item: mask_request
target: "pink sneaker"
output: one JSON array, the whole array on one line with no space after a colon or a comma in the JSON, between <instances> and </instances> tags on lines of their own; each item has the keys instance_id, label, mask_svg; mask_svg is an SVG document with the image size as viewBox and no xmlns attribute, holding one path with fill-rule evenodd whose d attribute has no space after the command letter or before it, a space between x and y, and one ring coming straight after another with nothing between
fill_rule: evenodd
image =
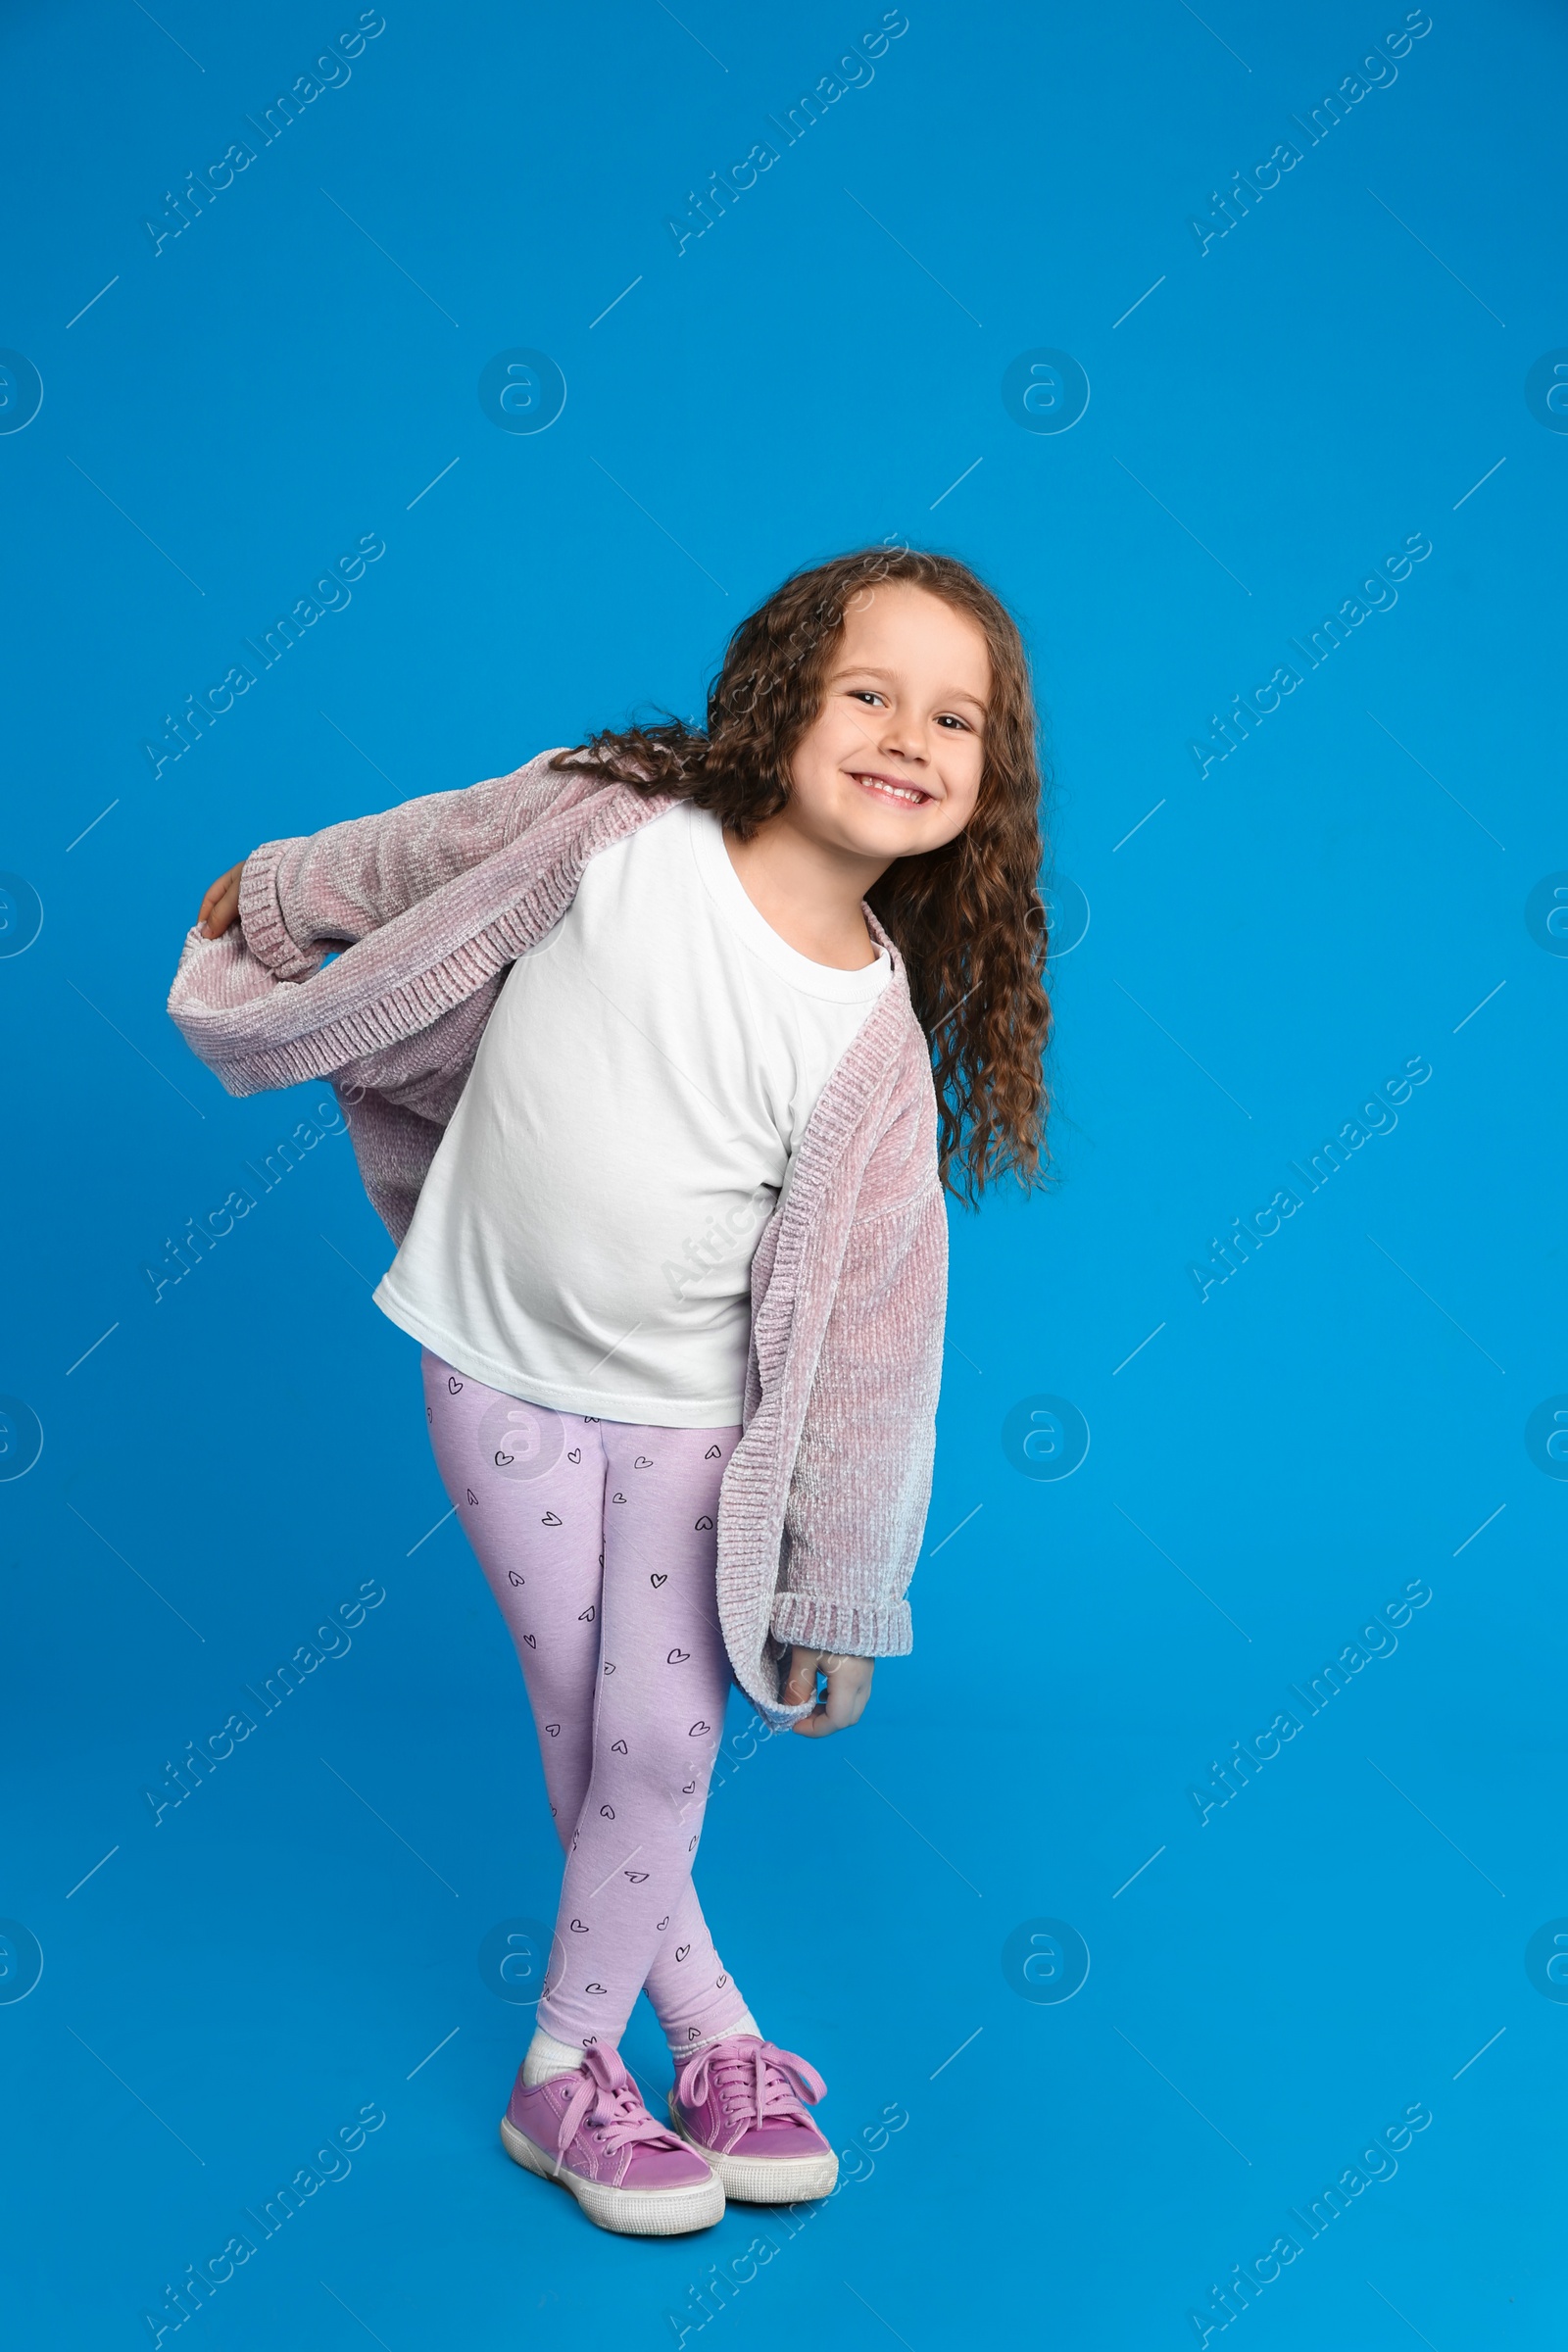
<instances>
[{"instance_id":1,"label":"pink sneaker","mask_svg":"<svg viewBox=\"0 0 1568 2352\"><path fill-rule=\"evenodd\" d=\"M682 2065L670 2102L671 2118L682 2138L707 2158L727 2195L741 2202L771 2204L823 2196L834 2187L838 2170L837 2155L804 2110L803 2098L814 2104L826 2093L822 2080L805 2060L754 2035L736 2035L697 2051Z\"/></svg>"},{"instance_id":2,"label":"pink sneaker","mask_svg":"<svg viewBox=\"0 0 1568 2352\"><path fill-rule=\"evenodd\" d=\"M596 2044L576 2071L528 2088L520 2071L499 2132L508 2153L524 2168L566 2188L597 2227L620 2233L647 2235L676 2234L710 2227L723 2216L724 2188L714 2170L672 2132L655 2122L615 2051Z\"/></svg>"}]
</instances>

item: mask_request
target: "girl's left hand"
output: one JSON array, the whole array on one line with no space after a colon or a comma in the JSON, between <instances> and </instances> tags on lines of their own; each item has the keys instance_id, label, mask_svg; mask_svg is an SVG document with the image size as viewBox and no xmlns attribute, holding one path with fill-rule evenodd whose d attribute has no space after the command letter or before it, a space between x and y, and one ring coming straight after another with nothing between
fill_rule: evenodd
<instances>
[{"instance_id":1,"label":"girl's left hand","mask_svg":"<svg viewBox=\"0 0 1568 2352\"><path fill-rule=\"evenodd\" d=\"M800 1704L814 1697L818 1671L826 1678L826 1697L817 1703L813 1713L795 1722L791 1730L811 1737L822 1737L857 1724L869 1697L874 1662L872 1658L825 1653L795 1646L791 1652L790 1665L782 1695L786 1704Z\"/></svg>"},{"instance_id":2,"label":"girl's left hand","mask_svg":"<svg viewBox=\"0 0 1568 2352\"><path fill-rule=\"evenodd\" d=\"M202 900L197 926L200 936L206 939L216 939L225 933L238 914L240 882L246 860L241 860L212 884Z\"/></svg>"}]
</instances>

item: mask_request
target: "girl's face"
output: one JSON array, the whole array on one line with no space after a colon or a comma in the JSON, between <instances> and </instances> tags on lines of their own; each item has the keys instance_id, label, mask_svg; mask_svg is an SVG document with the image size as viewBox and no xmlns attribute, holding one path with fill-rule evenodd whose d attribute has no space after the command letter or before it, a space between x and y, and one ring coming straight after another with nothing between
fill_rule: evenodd
<instances>
[{"instance_id":1,"label":"girl's face","mask_svg":"<svg viewBox=\"0 0 1568 2352\"><path fill-rule=\"evenodd\" d=\"M940 848L962 831L973 814L980 787L992 675L987 644L978 623L929 592L906 582L889 582L861 590L848 608L840 640L828 660L821 708L792 757L790 800L779 820L821 844L883 862Z\"/></svg>"}]
</instances>

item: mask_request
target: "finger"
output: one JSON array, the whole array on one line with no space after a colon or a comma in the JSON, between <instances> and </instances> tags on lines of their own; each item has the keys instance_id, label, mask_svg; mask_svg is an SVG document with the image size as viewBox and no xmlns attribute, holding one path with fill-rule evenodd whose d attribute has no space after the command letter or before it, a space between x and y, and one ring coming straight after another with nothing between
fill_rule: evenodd
<instances>
[{"instance_id":1,"label":"finger","mask_svg":"<svg viewBox=\"0 0 1568 2352\"><path fill-rule=\"evenodd\" d=\"M197 925L209 936L220 936L228 927L238 910L240 877L244 868L242 861L210 885L202 901Z\"/></svg>"},{"instance_id":2,"label":"finger","mask_svg":"<svg viewBox=\"0 0 1568 2352\"><path fill-rule=\"evenodd\" d=\"M814 1698L818 1657L814 1650L794 1646L791 1651L790 1664L782 1695L784 1703L793 1705L804 1703Z\"/></svg>"},{"instance_id":3,"label":"finger","mask_svg":"<svg viewBox=\"0 0 1568 2352\"><path fill-rule=\"evenodd\" d=\"M810 1715L801 1718L791 1727L794 1732L809 1738L820 1738L830 1735L841 1727L829 1720L826 1708L819 1705Z\"/></svg>"},{"instance_id":4,"label":"finger","mask_svg":"<svg viewBox=\"0 0 1568 2352\"><path fill-rule=\"evenodd\" d=\"M864 1689L851 1684L846 1678L832 1677L829 1682L825 1711L828 1727L835 1731L851 1727L858 1721L863 1709L865 1694Z\"/></svg>"},{"instance_id":5,"label":"finger","mask_svg":"<svg viewBox=\"0 0 1568 2352\"><path fill-rule=\"evenodd\" d=\"M834 1680L830 1675L826 1698L813 1710L812 1714L798 1721L793 1728L808 1737L819 1738L829 1736L853 1725L858 1718L859 1706L851 1704L849 1694L841 1688L835 1694Z\"/></svg>"},{"instance_id":6,"label":"finger","mask_svg":"<svg viewBox=\"0 0 1568 2352\"><path fill-rule=\"evenodd\" d=\"M233 877L231 868L216 880L208 888L201 903L201 915L203 920L217 905L230 885Z\"/></svg>"},{"instance_id":7,"label":"finger","mask_svg":"<svg viewBox=\"0 0 1568 2352\"><path fill-rule=\"evenodd\" d=\"M222 936L230 926L238 911L238 889L232 887L223 891L210 907L206 907L198 927L204 936L215 938Z\"/></svg>"},{"instance_id":8,"label":"finger","mask_svg":"<svg viewBox=\"0 0 1568 2352\"><path fill-rule=\"evenodd\" d=\"M826 1714L833 1729L849 1728L859 1720L868 1698L871 1681L870 1662L856 1658L834 1660L826 1667L827 1681Z\"/></svg>"}]
</instances>

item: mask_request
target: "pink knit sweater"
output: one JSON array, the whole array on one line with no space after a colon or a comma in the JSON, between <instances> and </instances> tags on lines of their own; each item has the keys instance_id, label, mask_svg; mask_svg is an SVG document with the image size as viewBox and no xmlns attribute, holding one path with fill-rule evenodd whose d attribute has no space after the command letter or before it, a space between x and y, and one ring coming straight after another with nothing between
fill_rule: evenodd
<instances>
[{"instance_id":1,"label":"pink knit sweater","mask_svg":"<svg viewBox=\"0 0 1568 2352\"><path fill-rule=\"evenodd\" d=\"M797 1154L790 1182L755 1251L744 1432L724 1478L717 1526L719 1616L738 1684L772 1722L786 1723L807 1710L780 1702L780 1661L789 1643L861 1655L901 1654L912 1645L906 1592L918 1554L929 1497L946 1294L947 1225L936 1153L936 1102L927 1048L897 949L867 908L873 935L892 957L893 975L824 1089ZM256 849L242 870L239 923L217 941L187 933L168 1007L189 1046L236 1097L328 1077L348 1119L367 1195L399 1243L509 967L569 906L588 858L672 804L549 766L548 752L509 775Z\"/></svg>"}]
</instances>

